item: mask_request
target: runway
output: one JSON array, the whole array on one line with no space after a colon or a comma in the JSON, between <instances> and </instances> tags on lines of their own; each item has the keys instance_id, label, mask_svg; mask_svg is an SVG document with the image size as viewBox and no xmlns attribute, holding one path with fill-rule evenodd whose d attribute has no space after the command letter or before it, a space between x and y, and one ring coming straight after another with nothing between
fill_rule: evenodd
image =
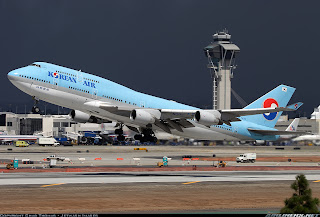
<instances>
[{"instance_id":1,"label":"runway","mask_svg":"<svg viewBox=\"0 0 320 217\"><path fill-rule=\"evenodd\" d=\"M309 170L311 171L179 171L171 172L173 171L151 172L117 172L89 173L4 173L0 174L0 185L47 185L60 183L67 184L109 184L114 183L118 184L123 183L177 183L202 182L243 182L272 181L286 181L295 180L295 176L298 174L305 174L309 181L315 181L320 180L320 176L319 171Z\"/></svg>"},{"instance_id":2,"label":"runway","mask_svg":"<svg viewBox=\"0 0 320 217\"><path fill-rule=\"evenodd\" d=\"M134 151L134 147L127 146L123 147L87 146L65 147L37 147L19 148L11 147L12 151L7 150L9 146L0 146L0 162L7 162L15 158L19 159L19 169L5 170L5 164L0 164L0 185L1 197L0 209L2 213L133 213L206 213L217 210L221 211L254 210L260 211L252 213L275 213L283 206L283 201L294 192L290 187L297 174L305 174L313 191L313 196L320 198L319 147L302 147L298 150L288 147L280 150L273 147L260 147L244 146L229 147L159 146L146 146L148 151ZM257 153L257 163L237 164L234 160L240 153L253 152ZM52 154L67 157L72 161L67 163L61 161L56 168L48 168L49 163L41 159ZM162 160L163 155L171 158L168 167L158 168L155 164ZM216 168L211 165L222 159L228 163L226 168ZM36 163L32 165L21 164L20 159L28 158ZM183 160L186 155L191 156L200 160ZM140 158L139 163L132 158ZM293 162L287 162L290 157ZM86 158L80 162L79 158Z\"/></svg>"}]
</instances>

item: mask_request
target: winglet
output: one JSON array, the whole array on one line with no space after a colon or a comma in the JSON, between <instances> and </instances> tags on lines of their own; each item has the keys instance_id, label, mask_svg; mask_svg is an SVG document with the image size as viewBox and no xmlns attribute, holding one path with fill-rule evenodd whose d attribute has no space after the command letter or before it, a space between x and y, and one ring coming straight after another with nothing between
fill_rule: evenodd
<instances>
[{"instance_id":1,"label":"winglet","mask_svg":"<svg viewBox=\"0 0 320 217\"><path fill-rule=\"evenodd\" d=\"M292 104L286 107L286 108L290 109L295 110L299 109L303 104L302 102L298 102L293 104Z\"/></svg>"}]
</instances>

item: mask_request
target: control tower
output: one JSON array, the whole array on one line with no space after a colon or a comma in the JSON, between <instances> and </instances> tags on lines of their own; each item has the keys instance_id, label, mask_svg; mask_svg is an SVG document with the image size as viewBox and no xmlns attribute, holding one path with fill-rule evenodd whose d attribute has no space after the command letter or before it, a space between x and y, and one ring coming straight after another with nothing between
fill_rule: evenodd
<instances>
[{"instance_id":1,"label":"control tower","mask_svg":"<svg viewBox=\"0 0 320 217\"><path fill-rule=\"evenodd\" d=\"M213 34L213 42L204 48L204 52L208 59L208 67L210 71L212 80L213 88L213 109L231 109L231 80L233 77L233 72L236 67L235 63L235 59L236 55L240 52L240 48L234 44L230 40L231 36L226 30Z\"/></svg>"}]
</instances>

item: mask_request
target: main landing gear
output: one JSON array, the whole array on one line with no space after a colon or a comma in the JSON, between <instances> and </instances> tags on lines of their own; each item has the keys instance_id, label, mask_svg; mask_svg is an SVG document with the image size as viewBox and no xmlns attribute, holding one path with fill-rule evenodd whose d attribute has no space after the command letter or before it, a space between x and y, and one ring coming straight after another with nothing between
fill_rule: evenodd
<instances>
[{"instance_id":1,"label":"main landing gear","mask_svg":"<svg viewBox=\"0 0 320 217\"><path fill-rule=\"evenodd\" d=\"M39 99L34 96L32 98L34 101L34 106L32 108L32 113L34 114L38 114L40 111L39 107L37 105L39 101Z\"/></svg>"},{"instance_id":2,"label":"main landing gear","mask_svg":"<svg viewBox=\"0 0 320 217\"><path fill-rule=\"evenodd\" d=\"M120 128L115 130L115 134L119 135L117 137L118 142L119 141L124 141L125 140L125 136L123 134L123 124L120 124Z\"/></svg>"},{"instance_id":3,"label":"main landing gear","mask_svg":"<svg viewBox=\"0 0 320 217\"><path fill-rule=\"evenodd\" d=\"M141 143L148 142L152 142L156 143L158 140L155 136L153 130L149 128L144 128L146 129L143 129L141 134L136 134L134 137L135 140L140 140Z\"/></svg>"}]
</instances>

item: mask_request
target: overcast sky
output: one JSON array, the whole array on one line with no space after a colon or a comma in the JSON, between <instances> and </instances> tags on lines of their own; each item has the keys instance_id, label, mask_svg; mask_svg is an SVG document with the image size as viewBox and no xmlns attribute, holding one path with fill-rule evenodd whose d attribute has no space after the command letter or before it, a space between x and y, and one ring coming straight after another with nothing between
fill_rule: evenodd
<instances>
[{"instance_id":1,"label":"overcast sky","mask_svg":"<svg viewBox=\"0 0 320 217\"><path fill-rule=\"evenodd\" d=\"M306 104L299 110L309 116L320 103L318 63L320 46L319 41L320 32L319 27L320 16L319 9L320 1L282 1L276 0L260 1L254 0L250 1L178 0L159 1L145 0L83 1L79 0L57 1L10 1L0 0L0 70L2 78L0 82L1 99L0 106L32 103L31 97L25 94L11 84L6 76L9 71L29 64L35 61L44 61L95 74L124 85L138 91L188 104L204 107L211 107L212 89L210 74L206 67L207 61L202 49L212 41L212 34L227 27L233 42L242 49L236 59L237 65L232 82L232 87L248 104L281 83L298 88L290 102L302 101ZM233 97L233 108L241 107Z\"/></svg>"}]
</instances>

